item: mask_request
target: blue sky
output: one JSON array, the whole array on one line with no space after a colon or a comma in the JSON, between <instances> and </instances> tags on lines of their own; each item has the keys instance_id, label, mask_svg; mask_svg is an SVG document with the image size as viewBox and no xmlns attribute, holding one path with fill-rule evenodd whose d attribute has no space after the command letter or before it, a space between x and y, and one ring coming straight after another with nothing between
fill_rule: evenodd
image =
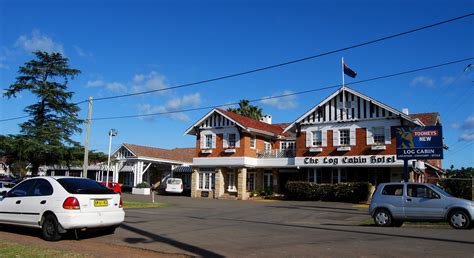
<instances>
[{"instance_id":1,"label":"blue sky","mask_svg":"<svg viewBox=\"0 0 474 258\"><path fill-rule=\"evenodd\" d=\"M31 53L36 49L61 52L70 59L70 66L83 71L68 87L76 93L72 101L82 101L91 95L95 98L174 86L271 65L344 47L444 20L474 11L474 1L202 1L8 1L0 0L0 83L3 90L15 81L18 67L34 57ZM94 102L92 118L152 113L237 102L241 99L252 99L341 84L340 62L343 55L349 66L358 72L358 77L347 82L433 65L474 56L473 17L398 38L295 64L262 72L192 87L134 97ZM383 80L368 82L352 87L359 91L400 110L407 107L411 113L440 111L446 144L453 147L445 153L444 166L473 166L474 156L474 82L474 71L462 73L468 62ZM145 118L93 121L91 135L91 149L107 152L108 144L107 132L111 128L118 129L119 135L113 139L113 149L123 142L166 148L194 147L195 137L183 136L184 131L209 110ZM291 122L334 91L333 89L258 103L264 109L264 113L271 114L275 123ZM29 93L21 93L17 99L0 98L0 119L24 115L23 108L35 100ZM18 123L23 120L0 122L0 134L14 134L19 132ZM87 105L81 104L81 117L86 117ZM84 143L84 133L73 138Z\"/></svg>"}]
</instances>

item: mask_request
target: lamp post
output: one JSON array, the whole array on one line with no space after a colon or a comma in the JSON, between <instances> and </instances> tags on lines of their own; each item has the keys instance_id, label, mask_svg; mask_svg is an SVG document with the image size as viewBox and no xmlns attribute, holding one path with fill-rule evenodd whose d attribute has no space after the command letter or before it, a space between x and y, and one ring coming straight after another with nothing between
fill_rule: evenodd
<instances>
[{"instance_id":1,"label":"lamp post","mask_svg":"<svg viewBox=\"0 0 474 258\"><path fill-rule=\"evenodd\" d=\"M108 135L109 133L109 144L108 161L107 165L106 182L106 187L108 187L109 175L110 165L111 147L112 141L112 137L117 136L118 132L118 131L114 129L110 129Z\"/></svg>"}]
</instances>

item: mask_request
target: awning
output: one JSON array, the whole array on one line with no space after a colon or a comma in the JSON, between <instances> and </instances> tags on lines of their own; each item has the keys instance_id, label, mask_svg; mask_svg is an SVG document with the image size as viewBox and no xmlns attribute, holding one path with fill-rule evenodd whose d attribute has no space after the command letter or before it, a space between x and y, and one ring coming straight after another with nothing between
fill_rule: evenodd
<instances>
[{"instance_id":1,"label":"awning","mask_svg":"<svg viewBox=\"0 0 474 258\"><path fill-rule=\"evenodd\" d=\"M446 172L442 169L436 166L430 164L426 162L425 161L425 165L434 170L437 172L439 172L443 174L446 174Z\"/></svg>"},{"instance_id":2,"label":"awning","mask_svg":"<svg viewBox=\"0 0 474 258\"><path fill-rule=\"evenodd\" d=\"M190 166L184 165L180 165L182 166L179 166L173 169L173 172L176 173L192 173L192 168Z\"/></svg>"}]
</instances>

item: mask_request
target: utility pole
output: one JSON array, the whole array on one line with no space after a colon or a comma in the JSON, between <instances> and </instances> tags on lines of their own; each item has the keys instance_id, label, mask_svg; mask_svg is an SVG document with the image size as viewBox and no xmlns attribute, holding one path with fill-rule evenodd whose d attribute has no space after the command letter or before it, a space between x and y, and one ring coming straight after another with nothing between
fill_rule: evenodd
<instances>
[{"instance_id":1,"label":"utility pole","mask_svg":"<svg viewBox=\"0 0 474 258\"><path fill-rule=\"evenodd\" d=\"M83 172L82 174L84 178L87 178L88 166L88 155L89 149L90 129L91 123L92 103L92 99L91 95L88 99L88 114L86 122L87 122L86 129L86 136L84 148L84 155Z\"/></svg>"}]
</instances>

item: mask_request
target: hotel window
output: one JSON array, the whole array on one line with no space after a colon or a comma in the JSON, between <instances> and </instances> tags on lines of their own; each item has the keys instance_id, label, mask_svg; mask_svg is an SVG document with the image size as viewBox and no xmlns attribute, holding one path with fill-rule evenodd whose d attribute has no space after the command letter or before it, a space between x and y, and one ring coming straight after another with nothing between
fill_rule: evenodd
<instances>
[{"instance_id":1,"label":"hotel window","mask_svg":"<svg viewBox=\"0 0 474 258\"><path fill-rule=\"evenodd\" d=\"M250 143L250 147L251 149L255 149L256 147L256 137L254 134L252 137L251 135Z\"/></svg>"},{"instance_id":2,"label":"hotel window","mask_svg":"<svg viewBox=\"0 0 474 258\"><path fill-rule=\"evenodd\" d=\"M214 169L206 169L204 170L199 172L198 175L198 189L201 190L210 190L214 189L214 185L215 177Z\"/></svg>"},{"instance_id":3,"label":"hotel window","mask_svg":"<svg viewBox=\"0 0 474 258\"><path fill-rule=\"evenodd\" d=\"M235 147L236 139L236 134L232 133L234 134L229 134L228 137L228 144L229 148L233 148Z\"/></svg>"},{"instance_id":4,"label":"hotel window","mask_svg":"<svg viewBox=\"0 0 474 258\"><path fill-rule=\"evenodd\" d=\"M340 145L343 146L348 146L350 143L350 130L348 129L343 129L339 131L340 136L339 134Z\"/></svg>"},{"instance_id":5,"label":"hotel window","mask_svg":"<svg viewBox=\"0 0 474 258\"><path fill-rule=\"evenodd\" d=\"M206 134L205 137L205 143L204 147L207 148L212 148L212 134Z\"/></svg>"},{"instance_id":6,"label":"hotel window","mask_svg":"<svg viewBox=\"0 0 474 258\"><path fill-rule=\"evenodd\" d=\"M308 182L313 183L321 183L322 179L322 174L320 169L319 169L313 168L315 169L309 169L308 172Z\"/></svg>"},{"instance_id":7,"label":"hotel window","mask_svg":"<svg viewBox=\"0 0 474 258\"><path fill-rule=\"evenodd\" d=\"M271 144L268 142L264 142L264 151L266 152L270 152L271 150Z\"/></svg>"},{"instance_id":8,"label":"hotel window","mask_svg":"<svg viewBox=\"0 0 474 258\"><path fill-rule=\"evenodd\" d=\"M281 149L284 150L294 150L295 148L295 142L293 141L285 141L281 142Z\"/></svg>"},{"instance_id":9,"label":"hotel window","mask_svg":"<svg viewBox=\"0 0 474 258\"><path fill-rule=\"evenodd\" d=\"M385 144L385 131L384 127L375 127L374 126L373 131L374 144Z\"/></svg>"},{"instance_id":10,"label":"hotel window","mask_svg":"<svg viewBox=\"0 0 474 258\"><path fill-rule=\"evenodd\" d=\"M248 172L247 175L247 191L255 191L255 181L256 173L254 172Z\"/></svg>"},{"instance_id":11,"label":"hotel window","mask_svg":"<svg viewBox=\"0 0 474 258\"><path fill-rule=\"evenodd\" d=\"M322 144L322 131L318 130L319 131L313 131L312 134L312 146L321 146Z\"/></svg>"}]
</instances>

